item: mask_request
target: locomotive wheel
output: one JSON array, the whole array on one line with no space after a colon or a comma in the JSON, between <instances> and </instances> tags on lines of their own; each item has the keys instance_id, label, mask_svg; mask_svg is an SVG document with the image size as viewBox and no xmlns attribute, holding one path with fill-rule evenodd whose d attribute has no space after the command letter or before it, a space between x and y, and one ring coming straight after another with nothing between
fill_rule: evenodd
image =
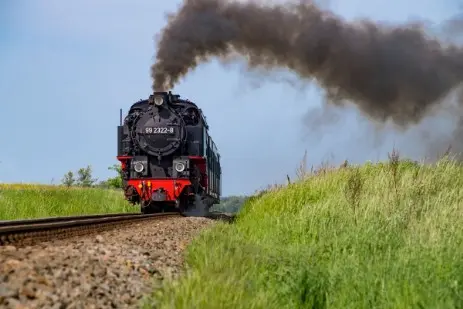
<instances>
[{"instance_id":1,"label":"locomotive wheel","mask_svg":"<svg viewBox=\"0 0 463 309\"><path fill-rule=\"evenodd\" d=\"M151 207L149 205L147 206L140 205L140 212L143 214L150 214L151 212Z\"/></svg>"}]
</instances>

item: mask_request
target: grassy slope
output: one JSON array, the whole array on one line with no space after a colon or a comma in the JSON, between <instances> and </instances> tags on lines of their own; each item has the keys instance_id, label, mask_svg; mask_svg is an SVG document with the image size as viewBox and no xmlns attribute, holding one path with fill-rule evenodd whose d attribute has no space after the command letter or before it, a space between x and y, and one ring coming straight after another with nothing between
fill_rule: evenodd
<instances>
[{"instance_id":1,"label":"grassy slope","mask_svg":"<svg viewBox=\"0 0 463 309\"><path fill-rule=\"evenodd\" d=\"M463 202L463 168L449 161L442 161L436 166L418 167L410 163L398 163L393 160L386 164L367 165L359 168L350 167L313 177L284 189L274 191L246 204L237 223L233 225L221 224L205 233L190 246L187 256L190 272L179 281L166 284L164 289L154 295L145 304L157 304L161 308L384 308L463 308Z\"/></svg>"},{"instance_id":2,"label":"grassy slope","mask_svg":"<svg viewBox=\"0 0 463 309\"><path fill-rule=\"evenodd\" d=\"M107 213L130 212L137 212L136 208L131 206L124 200L121 192L110 190L91 188L69 188L56 186L34 185L21 184L13 185L0 184L0 220L22 219L55 216Z\"/></svg>"}]
</instances>

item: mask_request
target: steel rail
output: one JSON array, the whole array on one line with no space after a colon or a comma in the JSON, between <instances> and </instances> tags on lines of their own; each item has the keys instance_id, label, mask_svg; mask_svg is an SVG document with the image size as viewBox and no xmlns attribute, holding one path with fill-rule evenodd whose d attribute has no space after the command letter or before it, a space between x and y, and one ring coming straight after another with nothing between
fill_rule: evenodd
<instances>
[{"instance_id":1,"label":"steel rail","mask_svg":"<svg viewBox=\"0 0 463 309\"><path fill-rule=\"evenodd\" d=\"M89 215L69 216L51 217L31 219L7 220L0 220L0 227L7 226L19 225L32 224L44 223L55 222L75 220L75 219L79 220L99 218L114 217L120 217L130 215L138 215L141 213L115 213L113 214L105 214Z\"/></svg>"},{"instance_id":2,"label":"steel rail","mask_svg":"<svg viewBox=\"0 0 463 309\"><path fill-rule=\"evenodd\" d=\"M51 230L51 229L62 228L108 223L131 220L138 220L155 217L178 216L180 215L177 213L160 213L156 214L134 214L112 215L104 215L95 217L81 216L67 217L60 218L60 217L26 220L18 222L12 221L12 224L5 224L0 227L0 236L5 233L38 231L46 229Z\"/></svg>"},{"instance_id":3,"label":"steel rail","mask_svg":"<svg viewBox=\"0 0 463 309\"><path fill-rule=\"evenodd\" d=\"M142 214L139 213L133 214L118 214L87 216L57 217L27 220L15 220L8 222L2 222L0 226L0 245L10 244L36 240L43 238L46 240L52 240L60 238L55 236L63 236L63 234L67 237L74 236L75 232L83 232L85 233L110 227L116 227L128 223L133 223L150 219L158 219L170 217L178 217L182 215L177 212L170 213Z\"/></svg>"}]
</instances>

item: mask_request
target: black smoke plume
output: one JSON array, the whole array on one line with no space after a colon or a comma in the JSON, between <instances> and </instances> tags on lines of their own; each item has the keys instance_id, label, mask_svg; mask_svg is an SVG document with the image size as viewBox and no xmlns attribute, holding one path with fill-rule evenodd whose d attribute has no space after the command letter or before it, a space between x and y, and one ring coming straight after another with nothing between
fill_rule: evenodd
<instances>
[{"instance_id":1,"label":"black smoke plume","mask_svg":"<svg viewBox=\"0 0 463 309\"><path fill-rule=\"evenodd\" d=\"M382 122L391 119L400 126L417 123L452 90L458 86L463 79L463 49L455 45L445 44L427 35L418 23L399 26L386 26L366 20L350 23L308 1L275 5L267 5L251 2L235 2L219 0L185 0L177 13L171 16L159 39L156 61L152 67L153 87L156 91L171 89L182 77L201 63L215 57L223 59L235 54L243 56L249 68L269 69L286 68L296 73L300 78L316 82L325 89L330 102L340 104L350 101L369 117Z\"/></svg>"}]
</instances>

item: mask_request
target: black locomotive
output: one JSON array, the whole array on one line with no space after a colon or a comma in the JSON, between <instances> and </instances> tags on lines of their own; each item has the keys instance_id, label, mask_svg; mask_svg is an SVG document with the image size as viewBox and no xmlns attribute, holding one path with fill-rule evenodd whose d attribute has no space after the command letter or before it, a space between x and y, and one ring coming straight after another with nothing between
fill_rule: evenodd
<instances>
[{"instance_id":1,"label":"black locomotive","mask_svg":"<svg viewBox=\"0 0 463 309\"><path fill-rule=\"evenodd\" d=\"M221 173L220 156L216 146L209 134L209 127L203 114L196 104L170 92L155 92L146 100L141 100L133 104L123 122L121 109L121 122L118 128L118 151L117 158L121 163L125 198L135 204L139 204L143 213L164 211L168 209L175 209L185 213L196 209L207 210L214 204L220 203L221 189Z\"/></svg>"}]
</instances>

